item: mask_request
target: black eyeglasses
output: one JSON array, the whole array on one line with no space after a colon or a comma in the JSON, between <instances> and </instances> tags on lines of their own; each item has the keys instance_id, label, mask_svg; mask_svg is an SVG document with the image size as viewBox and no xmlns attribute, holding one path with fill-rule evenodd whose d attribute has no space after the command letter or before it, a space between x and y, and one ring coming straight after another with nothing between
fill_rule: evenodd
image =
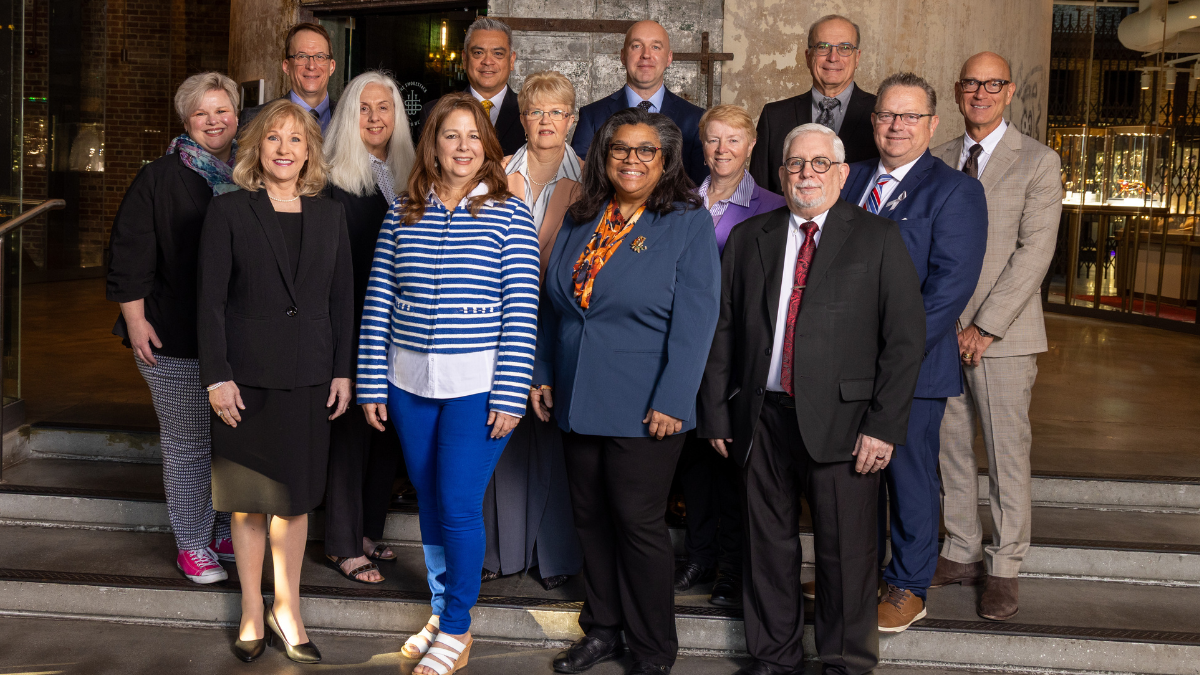
<instances>
[{"instance_id":1,"label":"black eyeglasses","mask_svg":"<svg viewBox=\"0 0 1200 675\"><path fill-rule=\"evenodd\" d=\"M849 57L858 49L857 45L847 42L834 45L827 42L820 42L809 46L809 50L813 51L820 56L828 56L832 49L836 49L838 54L843 57Z\"/></svg>"},{"instance_id":2,"label":"black eyeglasses","mask_svg":"<svg viewBox=\"0 0 1200 675\"><path fill-rule=\"evenodd\" d=\"M332 57L330 55L322 53L311 55L301 52L289 56L288 58L298 63L302 63L306 64L313 61L319 66L323 66L330 61Z\"/></svg>"},{"instance_id":3,"label":"black eyeglasses","mask_svg":"<svg viewBox=\"0 0 1200 675\"><path fill-rule=\"evenodd\" d=\"M916 125L922 118L935 116L933 113L926 114L912 113L874 112L873 115L877 122L886 125L891 125L895 118L899 117L905 125L910 126Z\"/></svg>"},{"instance_id":4,"label":"black eyeglasses","mask_svg":"<svg viewBox=\"0 0 1200 675\"><path fill-rule=\"evenodd\" d=\"M532 120L541 120L545 114L552 120L557 122L571 116L571 113L566 111L556 109L547 111L539 110L532 110L524 112L523 115Z\"/></svg>"},{"instance_id":5,"label":"black eyeglasses","mask_svg":"<svg viewBox=\"0 0 1200 675\"><path fill-rule=\"evenodd\" d=\"M809 160L798 157L790 157L785 160L783 165L786 171L791 174L797 174L802 172L806 163L811 167L814 172L821 174L828 172L837 162L823 156L819 156Z\"/></svg>"},{"instance_id":6,"label":"black eyeglasses","mask_svg":"<svg viewBox=\"0 0 1200 675\"><path fill-rule=\"evenodd\" d=\"M653 160L656 154L662 148L654 146L639 146L634 148L627 145L614 143L609 145L609 154L613 159L623 160L629 157L631 151L635 151L637 158L644 162L649 162Z\"/></svg>"},{"instance_id":7,"label":"black eyeglasses","mask_svg":"<svg viewBox=\"0 0 1200 675\"><path fill-rule=\"evenodd\" d=\"M1000 92L1006 85L1010 84L1010 80L996 79L983 81L968 78L957 81L958 86L965 92L970 93L976 92L982 83L986 92L995 94Z\"/></svg>"}]
</instances>

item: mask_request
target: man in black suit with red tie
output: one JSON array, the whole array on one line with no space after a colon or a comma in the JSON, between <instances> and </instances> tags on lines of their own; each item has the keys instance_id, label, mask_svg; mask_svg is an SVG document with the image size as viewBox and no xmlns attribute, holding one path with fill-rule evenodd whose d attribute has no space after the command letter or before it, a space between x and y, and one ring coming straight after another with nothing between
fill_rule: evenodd
<instances>
[{"instance_id":1,"label":"man in black suit with red tie","mask_svg":"<svg viewBox=\"0 0 1200 675\"><path fill-rule=\"evenodd\" d=\"M754 662L737 675L799 674L804 671L802 640L804 625L799 528L801 495L811 507L817 560L816 645L826 674L861 675L873 671L878 661L877 591L877 505L880 470L888 464L895 444L905 442L910 407L924 349L925 318L917 273L896 224L838 199L849 172L842 142L826 126L810 123L792 130L782 144L784 162L776 171L789 205L745 221L731 232L722 256L722 290L720 315L699 396L698 435L742 465L745 533L743 597L746 643Z\"/></svg>"},{"instance_id":2,"label":"man in black suit with red tie","mask_svg":"<svg viewBox=\"0 0 1200 675\"><path fill-rule=\"evenodd\" d=\"M823 124L838 134L844 144L847 164L878 157L870 116L874 108L876 97L858 87L853 80L860 56L860 32L856 24L839 15L827 15L814 22L808 32L806 62L812 76L812 89L804 94L765 105L759 118L757 130L757 143L751 157L749 171L758 184L778 194L783 194L777 171L782 162L783 138L796 126L812 122Z\"/></svg>"}]
</instances>

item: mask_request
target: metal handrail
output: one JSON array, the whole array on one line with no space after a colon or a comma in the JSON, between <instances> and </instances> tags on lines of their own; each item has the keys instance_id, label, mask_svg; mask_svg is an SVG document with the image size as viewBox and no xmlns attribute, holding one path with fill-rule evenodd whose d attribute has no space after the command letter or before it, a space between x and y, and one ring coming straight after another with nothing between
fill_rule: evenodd
<instances>
[{"instance_id":1,"label":"metal handrail","mask_svg":"<svg viewBox=\"0 0 1200 675\"><path fill-rule=\"evenodd\" d=\"M51 199L42 202L35 207L16 216L0 226L0 479L2 479L3 455L3 432L4 428L3 401L4 371L3 355L4 343L4 304L3 281L4 237L43 213L66 207L66 201L62 199Z\"/></svg>"}]
</instances>

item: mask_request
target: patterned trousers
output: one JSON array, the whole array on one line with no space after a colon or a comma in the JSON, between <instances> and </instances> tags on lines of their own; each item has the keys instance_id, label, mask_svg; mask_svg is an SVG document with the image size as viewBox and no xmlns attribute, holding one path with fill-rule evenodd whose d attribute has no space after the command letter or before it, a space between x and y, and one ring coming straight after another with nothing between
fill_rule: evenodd
<instances>
[{"instance_id":1,"label":"patterned trousers","mask_svg":"<svg viewBox=\"0 0 1200 675\"><path fill-rule=\"evenodd\" d=\"M198 550L207 547L213 538L230 538L230 513L217 513L212 506L211 489L211 452L210 425L211 411L207 393L200 380L198 359L173 357L156 354L157 366L151 366L135 358L136 365L150 388L153 403L160 425L160 440L163 462L163 479L169 515L178 550Z\"/></svg>"}]
</instances>

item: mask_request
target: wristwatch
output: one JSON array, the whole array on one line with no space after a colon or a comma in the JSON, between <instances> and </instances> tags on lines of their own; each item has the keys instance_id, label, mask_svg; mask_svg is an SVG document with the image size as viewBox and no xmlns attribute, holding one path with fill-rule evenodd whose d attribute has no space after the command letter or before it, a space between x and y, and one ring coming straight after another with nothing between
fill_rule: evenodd
<instances>
[{"instance_id":1,"label":"wristwatch","mask_svg":"<svg viewBox=\"0 0 1200 675\"><path fill-rule=\"evenodd\" d=\"M986 331L977 325L976 324L976 329L980 336L986 338L994 339L998 337Z\"/></svg>"}]
</instances>

